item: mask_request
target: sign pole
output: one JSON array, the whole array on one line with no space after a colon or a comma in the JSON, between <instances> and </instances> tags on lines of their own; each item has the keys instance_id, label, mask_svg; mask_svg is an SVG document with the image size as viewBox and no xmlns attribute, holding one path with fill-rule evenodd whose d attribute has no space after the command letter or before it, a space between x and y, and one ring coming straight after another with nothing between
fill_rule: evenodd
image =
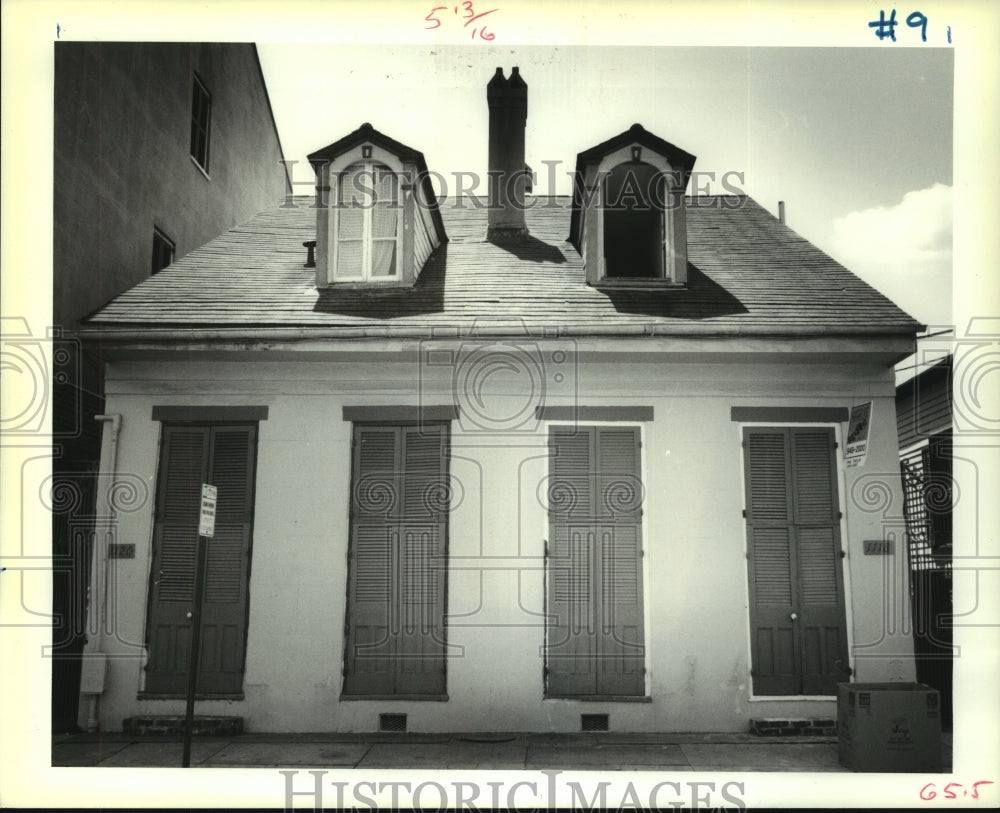
<instances>
[{"instance_id":1,"label":"sign pole","mask_svg":"<svg viewBox=\"0 0 1000 813\"><path fill-rule=\"evenodd\" d=\"M193 731L194 706L199 666L201 623L208 541L214 534L217 493L217 487L203 483L202 487L194 586L193 607L188 616L191 620L191 645L189 657L182 768L190 767L190 759Z\"/></svg>"},{"instance_id":2,"label":"sign pole","mask_svg":"<svg viewBox=\"0 0 1000 813\"><path fill-rule=\"evenodd\" d=\"M189 659L188 674L182 767L190 767L190 758L193 730L194 706L199 665L201 620L204 586L204 573L206 557L207 539L199 533L193 604L191 615L191 645Z\"/></svg>"}]
</instances>

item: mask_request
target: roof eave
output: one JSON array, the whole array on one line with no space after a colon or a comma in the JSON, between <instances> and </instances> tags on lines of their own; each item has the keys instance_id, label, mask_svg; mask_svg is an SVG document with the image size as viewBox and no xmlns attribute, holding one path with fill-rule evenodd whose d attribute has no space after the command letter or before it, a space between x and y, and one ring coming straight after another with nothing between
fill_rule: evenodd
<instances>
[{"instance_id":1,"label":"roof eave","mask_svg":"<svg viewBox=\"0 0 1000 813\"><path fill-rule=\"evenodd\" d=\"M539 325L535 331L521 323L489 325L477 319L474 334L470 334L468 326L452 326L448 329L438 325L369 325L317 327L256 327L252 326L225 328L193 325L188 327L105 326L96 321L78 333L82 341L121 344L136 342L178 343L194 341L224 342L291 341L403 338L421 339L438 338L529 336L564 338L590 337L609 338L711 338L728 339L741 337L780 340L809 338L830 340L869 338L873 340L884 338L915 340L919 326L863 327L839 327L835 330L811 325L790 326L779 330L769 326L665 325L652 323L628 325L562 325L554 332L551 327Z\"/></svg>"}]
</instances>

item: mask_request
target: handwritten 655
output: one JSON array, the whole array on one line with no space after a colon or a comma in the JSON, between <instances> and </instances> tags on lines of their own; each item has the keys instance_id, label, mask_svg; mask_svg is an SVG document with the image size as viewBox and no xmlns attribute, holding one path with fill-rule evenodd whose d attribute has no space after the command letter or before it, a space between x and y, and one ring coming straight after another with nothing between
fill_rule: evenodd
<instances>
[{"instance_id":1,"label":"handwritten 655","mask_svg":"<svg viewBox=\"0 0 1000 813\"><path fill-rule=\"evenodd\" d=\"M942 790L943 798L948 799L966 798L979 799L978 787L982 785L994 784L994 782L985 780L973 783L970 790L959 783L952 782L945 785ZM938 791L934 783L927 783L921 790L919 795L922 800L930 800L935 799L938 795Z\"/></svg>"}]
</instances>

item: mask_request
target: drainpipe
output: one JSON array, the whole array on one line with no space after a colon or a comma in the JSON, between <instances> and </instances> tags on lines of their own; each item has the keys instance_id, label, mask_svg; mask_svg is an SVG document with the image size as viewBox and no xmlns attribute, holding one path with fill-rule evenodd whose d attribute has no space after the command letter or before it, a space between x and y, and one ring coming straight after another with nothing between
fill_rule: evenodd
<instances>
[{"instance_id":1,"label":"drainpipe","mask_svg":"<svg viewBox=\"0 0 1000 813\"><path fill-rule=\"evenodd\" d=\"M94 417L98 421L110 425L110 439L103 432L100 468L102 486L98 490L94 539L95 545L90 594L90 627L92 631L96 621L96 634L92 646L89 640L84 655L81 673L81 694L87 694L89 699L88 707L87 732L95 732L100 727L97 710L99 696L104 692L107 657L103 650L105 628L107 624L108 557L108 540L107 531L113 526L114 510L111 504L111 496L117 473L117 450L122 421L121 414L101 414Z\"/></svg>"}]
</instances>

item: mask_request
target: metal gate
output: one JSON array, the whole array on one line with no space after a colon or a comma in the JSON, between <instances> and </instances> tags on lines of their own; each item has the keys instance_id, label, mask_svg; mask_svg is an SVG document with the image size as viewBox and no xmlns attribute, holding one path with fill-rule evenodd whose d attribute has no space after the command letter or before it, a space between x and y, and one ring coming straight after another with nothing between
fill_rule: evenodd
<instances>
[{"instance_id":1,"label":"metal gate","mask_svg":"<svg viewBox=\"0 0 1000 813\"><path fill-rule=\"evenodd\" d=\"M950 431L931 437L928 443L901 456L901 464L910 574L910 593L917 680L940 691L943 728L952 729L953 665L952 638L952 445Z\"/></svg>"}]
</instances>

